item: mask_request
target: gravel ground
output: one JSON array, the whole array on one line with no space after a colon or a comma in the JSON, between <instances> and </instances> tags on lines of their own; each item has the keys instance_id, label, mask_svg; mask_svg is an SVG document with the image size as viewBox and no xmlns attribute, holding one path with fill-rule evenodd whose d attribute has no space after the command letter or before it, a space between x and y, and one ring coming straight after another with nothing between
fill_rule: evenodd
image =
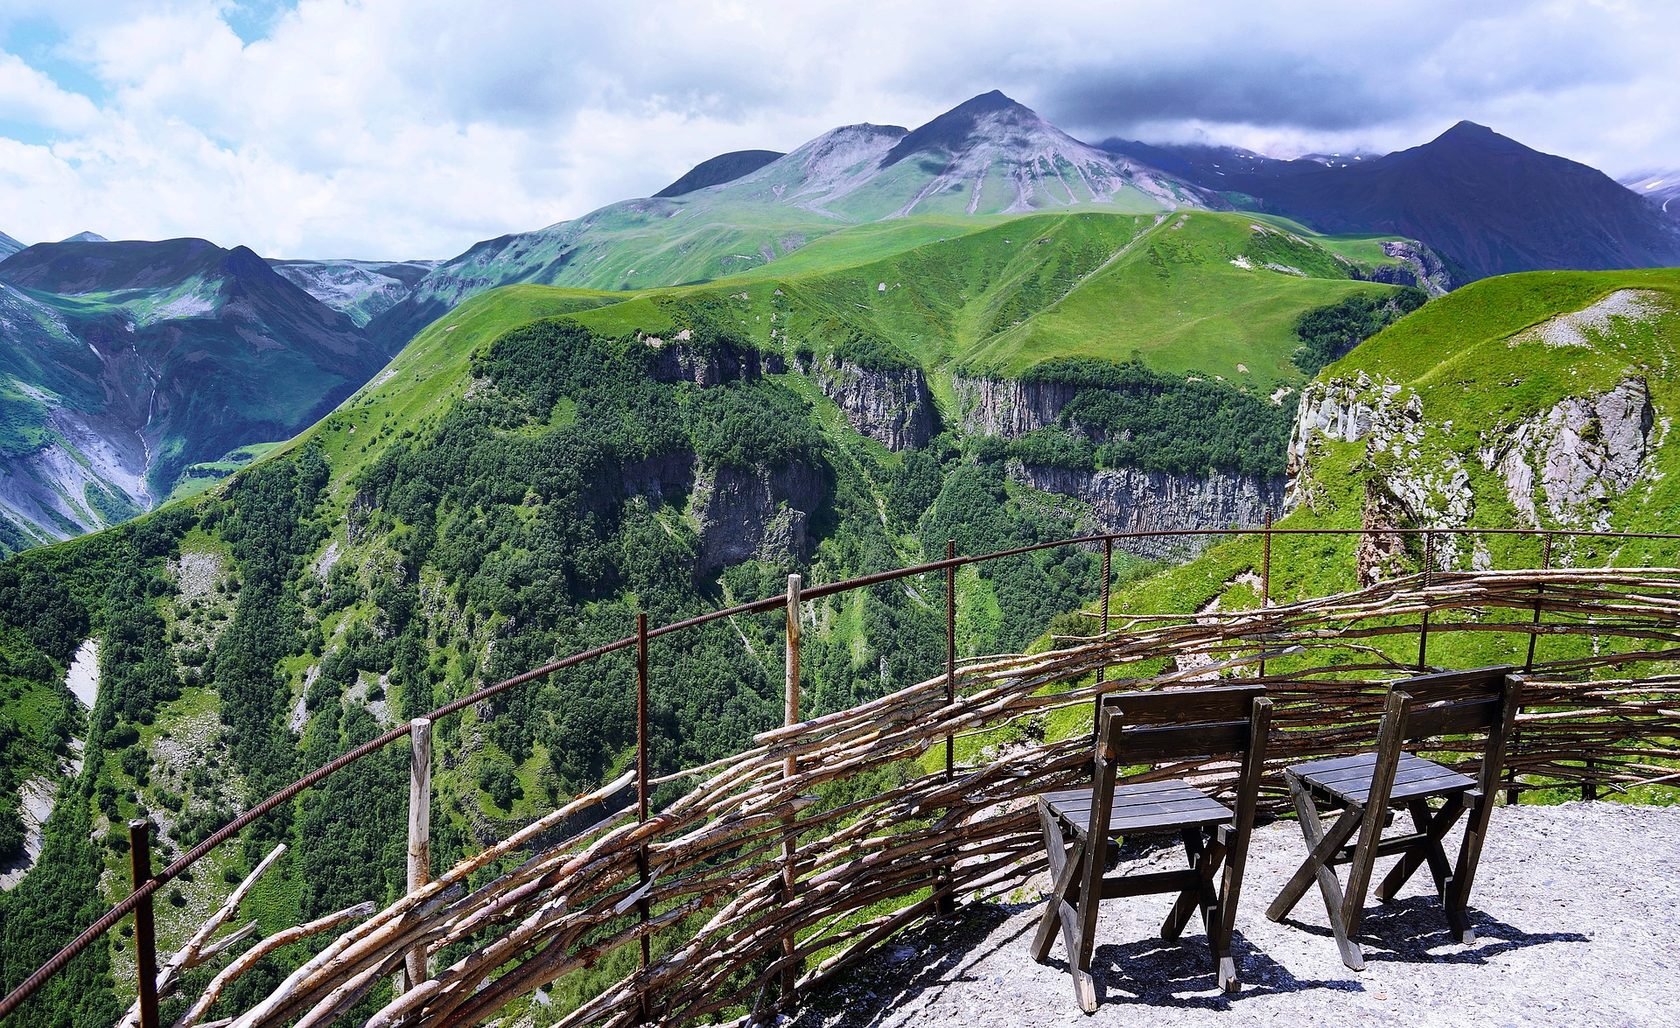
<instances>
[{"instance_id":1,"label":"gravel ground","mask_svg":"<svg viewBox=\"0 0 1680 1028\"><path fill-rule=\"evenodd\" d=\"M1470 903L1477 943L1462 947L1451 939L1425 869L1388 906L1371 899L1359 933L1367 969L1354 973L1341 964L1316 887L1282 925L1266 920L1263 910L1299 862L1305 845L1293 820L1256 829L1233 943L1244 988L1232 996L1217 992L1198 918L1179 943L1162 943L1157 934L1170 897L1160 896L1103 903L1093 970L1102 1007L1089 1019L1076 1007L1059 938L1048 966L1033 963L1028 953L1048 883L1040 876L1015 895L1024 902L983 905L900 938L810 1003L793 1024L815 1028L914 1025L1016 1026L1021 1025L1246 1025L1680 1026L1680 999L1673 991L1680 958L1671 944L1680 897L1680 807L1641 807L1603 802L1496 809ZM1168 861L1165 851L1136 863ZM1456 856L1456 832L1447 853Z\"/></svg>"}]
</instances>

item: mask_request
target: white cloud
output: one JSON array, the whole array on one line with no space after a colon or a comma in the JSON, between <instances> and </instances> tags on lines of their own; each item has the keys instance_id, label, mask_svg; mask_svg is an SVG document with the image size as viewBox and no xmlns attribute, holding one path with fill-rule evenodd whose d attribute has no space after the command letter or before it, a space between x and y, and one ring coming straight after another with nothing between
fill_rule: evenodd
<instances>
[{"instance_id":1,"label":"white cloud","mask_svg":"<svg viewBox=\"0 0 1680 1028\"><path fill-rule=\"evenodd\" d=\"M0 118L66 132L87 131L99 121L99 110L85 97L62 89L50 78L13 55L0 52Z\"/></svg>"},{"instance_id":2,"label":"white cloud","mask_svg":"<svg viewBox=\"0 0 1680 1028\"><path fill-rule=\"evenodd\" d=\"M0 53L0 115L51 138L43 145L0 139L0 229L25 240L55 238L86 228L117 238L195 234L273 255L448 256L483 238L576 216L612 200L654 191L698 161L731 148L790 148L834 125L865 120L915 124L975 93L1000 87L1077 134L1208 138L1267 150L1386 148L1413 145L1466 116L1533 145L1615 170L1680 164L1680 93L1671 56L1680 35L1660 5L1499 1L1472 8L1441 2L1355 9L1343 3L1157 5L1066 1L1053 18L1001 0L962 4L671 2L624 4L461 3L456 0L303 0L268 24L266 37L245 45L227 23L229 0L116 3L14 0L0 14L0 28L50 18L63 36L53 56L81 67L100 87L100 104L68 91L15 55Z\"/></svg>"}]
</instances>

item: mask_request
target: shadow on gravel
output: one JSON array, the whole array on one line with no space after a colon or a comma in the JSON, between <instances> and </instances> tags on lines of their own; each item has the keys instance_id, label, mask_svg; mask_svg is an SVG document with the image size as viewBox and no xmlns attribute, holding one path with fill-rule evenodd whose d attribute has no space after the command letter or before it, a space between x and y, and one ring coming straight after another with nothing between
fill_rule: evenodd
<instances>
[{"instance_id":1,"label":"shadow on gravel","mask_svg":"<svg viewBox=\"0 0 1680 1028\"><path fill-rule=\"evenodd\" d=\"M928 923L901 936L866 965L841 977L793 1020L792 1026L819 1025L838 1013L845 1028L865 1028L882 1023L890 1013L927 994L935 999L948 988L972 988L978 980L968 969L1032 931L1036 922L1028 921L1017 931L992 935L1014 915L1042 904L1035 901L1026 903L987 903L964 906L962 919Z\"/></svg>"},{"instance_id":2,"label":"shadow on gravel","mask_svg":"<svg viewBox=\"0 0 1680 1028\"><path fill-rule=\"evenodd\" d=\"M1415 896L1367 909L1356 940L1365 951L1366 962L1415 962L1481 964L1513 950L1555 943L1590 943L1590 937L1577 932L1529 933L1472 908L1469 913L1477 941L1469 946L1460 945L1449 933L1441 905L1434 896ZM1333 936L1329 928L1288 919L1284 923L1293 928L1329 939Z\"/></svg>"},{"instance_id":3,"label":"shadow on gravel","mask_svg":"<svg viewBox=\"0 0 1680 1028\"><path fill-rule=\"evenodd\" d=\"M1363 986L1352 978L1332 980L1302 979L1249 943L1239 931L1233 935L1232 948L1243 987L1236 993L1216 992L1216 978L1204 937L1190 937L1182 941L1167 941L1156 938L1125 944L1098 944L1091 971L1098 987L1098 1000L1104 1004L1231 1010L1232 1006L1257 997L1317 989L1347 992L1363 991ZM1068 967L1066 961L1053 956L1048 965L1065 973ZM1070 982L1068 990L1070 1004L1073 990Z\"/></svg>"}]
</instances>

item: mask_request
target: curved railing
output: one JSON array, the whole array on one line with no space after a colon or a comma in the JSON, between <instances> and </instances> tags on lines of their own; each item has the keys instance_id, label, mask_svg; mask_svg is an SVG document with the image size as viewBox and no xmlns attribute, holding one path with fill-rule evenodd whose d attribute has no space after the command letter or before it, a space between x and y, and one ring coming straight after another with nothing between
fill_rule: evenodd
<instances>
[{"instance_id":1,"label":"curved railing","mask_svg":"<svg viewBox=\"0 0 1680 1028\"><path fill-rule=\"evenodd\" d=\"M982 810L1083 774L1079 739L1053 739L1022 751L1041 761L1032 767L1011 755L980 766L958 765L953 747L965 734L1005 732L1025 719L1083 703L1122 686L1106 680L1108 669L1197 655L1216 672L1258 674L1282 695L1286 731L1291 687L1320 720L1297 718L1296 731L1323 726L1324 703L1338 704L1335 738L1277 750L1291 760L1354 740L1365 711L1363 681L1401 668L1361 643L1367 658L1267 675L1267 660L1296 666L1330 624L1336 648L1400 633L1418 635L1417 666L1426 666L1432 619L1472 610L1533 612L1527 622L1434 622L1434 632L1499 631L1527 636L1526 666L1565 678L1649 660L1653 639L1670 660L1680 645L1671 635L1680 573L1659 569L1550 570L1554 539L1576 537L1680 541L1680 534L1514 529L1305 529L1268 527L1124 532L1063 539L981 555L948 558L804 590L794 576L788 593L651 628L639 616L637 632L462 696L424 716L433 722L545 676L620 651L638 651L638 758L636 772L548 816L461 866L476 868L554 831L597 802L636 785L638 802L544 853L558 865L534 858L507 888L531 902L551 894L570 874L604 875L600 900L586 926L495 948L468 969L448 968L392 1002L385 1019L465 1024L609 952L634 944L640 953L635 974L580 1006L567 1023L591 1017L618 1024L649 1016L698 1017L744 1003L748 990L729 984L761 960L749 983L760 1001L773 980L781 1003L914 918L949 904L984 880L1016 881L1032 867L1033 834L1019 810L975 821ZM757 746L732 758L655 780L647 770L647 648L650 641L731 617L763 613L915 576L942 573L945 579L947 650L944 674L861 707L800 721L798 618L789 617L787 728L759 735ZM1272 540L1304 536L1422 535L1426 555L1441 536L1523 536L1541 541L1540 570L1478 574L1426 572L1345 596L1250 611L1132 620L1125 632L1110 632L1110 566L1114 546L1140 540L1262 537L1260 597L1269 604ZM1002 558L1071 546L1103 549L1103 571L1095 640L1041 655L957 664L955 626L957 569ZM1669 694L1674 685L1663 675L1621 681L1609 695L1560 685L1545 697L1557 710L1587 713L1535 722L1511 758L1517 772L1595 782L1662 778L1626 768L1678 756L1663 745L1628 749L1624 740L1680 735L1663 703L1630 706L1626 697ZM345 1008L410 952L464 942L460 921L484 889L463 892L466 874L453 871L341 936L324 954L360 953L354 972L311 981L312 961L287 981L290 994L246 1013L235 1023L267 1023L306 1012L305 1023ZM683 942L655 961L649 939L717 930L693 921L727 894L706 881L700 898L660 887L674 875L707 876L720 861L736 887L751 878L790 908L847 877L846 859L886 877L862 889L872 904L909 904L865 923L821 934L824 918L853 916L859 907L833 908L712 942L738 954L700 975L667 966ZM356 747L260 802L141 883L0 1002L1 1019L127 916L149 936L151 897L247 826L344 768L411 734L410 722ZM944 743L932 775L834 806L801 791L835 783L834 768L872 771L921 756ZM1590 622L1592 632L1630 641L1631 649L1555 667L1534 662L1536 640L1586 631L1570 619L1606 612L1630 614L1629 623ZM913 830L883 851L858 832L883 807L901 806L919 788L914 809L944 826L935 834ZM655 785L706 775L702 785L654 816L647 805ZM839 824L839 850L816 858L799 840ZM370 924L390 929L377 952L359 952ZM1143 687L1194 677L1178 671L1139 676ZM1566 721L1574 742L1564 749L1544 745ZM519 903L506 903L484 924L504 924ZM140 1023L155 1024L155 997L140 1004ZM830 958L802 979L799 967L819 952ZM491 976L516 954L529 954L518 970ZM1607 708L1619 705L1614 728L1595 728ZM604 941L589 938L626 918L631 922ZM142 981L150 946L136 931ZM716 956L690 953L683 959L704 965ZM1086 676L1095 684L1061 689ZM1544 612L1566 620L1542 624Z\"/></svg>"}]
</instances>

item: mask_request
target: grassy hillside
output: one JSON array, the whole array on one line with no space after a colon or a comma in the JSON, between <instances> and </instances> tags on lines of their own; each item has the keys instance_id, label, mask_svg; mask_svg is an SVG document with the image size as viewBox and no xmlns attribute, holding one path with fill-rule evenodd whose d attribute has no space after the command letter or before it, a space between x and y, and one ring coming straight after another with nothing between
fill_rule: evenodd
<instances>
[{"instance_id":1,"label":"grassy hillside","mask_svg":"<svg viewBox=\"0 0 1680 1028\"><path fill-rule=\"evenodd\" d=\"M862 334L894 345L924 368L1009 376L1048 359L1075 355L1123 361L1135 355L1151 368L1175 374L1199 370L1263 392L1304 377L1289 361L1300 342L1293 329L1302 312L1356 294L1389 294L1395 287L1351 279L1350 273L1392 263L1371 238L1322 238L1278 219L1197 211L1168 216L1085 212L960 222L918 219L849 228L755 272L699 286L639 292L602 304L579 320L602 331L666 333L685 327L684 309L709 308L711 317L765 349L831 349L836 340Z\"/></svg>"},{"instance_id":2,"label":"grassy hillside","mask_svg":"<svg viewBox=\"0 0 1680 1028\"><path fill-rule=\"evenodd\" d=\"M17 710L61 692L62 671L83 638L104 640L99 704L27 745L37 755L76 732L93 755L48 829L55 858L2 903L8 985L72 932L91 897L115 897L123 863L120 824L143 813L161 825L164 855L181 852L237 810L390 724L515 672L628 633L639 609L659 623L779 590L791 569L825 582L921 560L954 538L965 552L985 552L1073 534L1078 504L1020 484L997 441L943 432L924 448L895 452L860 434L814 378L794 370L756 373L769 355L870 354L950 376L980 344L1052 314L1072 297L1123 294L1135 253L1191 253L1177 276L1241 271L1307 311L1324 295L1394 289L1350 280L1329 243L1291 237L1299 270L1341 279L1237 269L1229 261L1270 239L1244 219L1194 214L1179 228L1153 217L1086 212L953 226L927 222L862 227L804 255L809 271L633 293L516 285L475 296L429 327L382 372L309 431L247 464L248 451L214 462L239 469L214 487L115 530L0 563L0 628L16 638ZM438 861L479 847L626 767L635 735L628 662L611 660L482 706L439 731ZM265 933L364 897L385 900L400 886L403 755L394 752L305 797L180 889L158 913L165 950L275 841L294 846L252 900ZM780 633L774 616L721 625L654 652L655 768L662 772L732 752L779 717ZM835 710L921 678L943 658L943 600L938 581L866 590L819 605L803 651L811 710ZM1016 557L960 579L962 653L1020 649L1096 590L1097 561L1089 553ZM1205 343L1196 360L1230 371L1268 343L1245 330L1248 307L1215 294L1200 299L1204 319L1226 326L1226 347ZM92 960L81 986L45 999L37 1014L130 987L132 956L119 944ZM1051 321L1026 355L1130 357L1136 335L1096 341ZM1156 346L1141 357L1166 371L1173 348Z\"/></svg>"},{"instance_id":3,"label":"grassy hillside","mask_svg":"<svg viewBox=\"0 0 1680 1028\"><path fill-rule=\"evenodd\" d=\"M1482 280L1439 299L1376 336L1318 375L1320 385L1368 381L1367 398L1398 385L1400 399L1415 394L1422 409L1416 437L1398 453L1375 451L1368 440L1313 439L1300 495L1307 501L1279 522L1284 527L1360 527L1369 489L1422 478L1438 484L1460 470L1469 516L1451 519L1434 510L1400 523L1423 527L1581 527L1591 523L1631 532L1680 532L1680 441L1668 430L1680 406L1673 373L1680 356L1680 269L1604 272L1536 272ZM1632 378L1646 383L1655 417L1637 482L1593 500L1562 521L1542 502L1532 522L1513 504L1509 484L1481 457L1523 425L1541 422L1565 400L1601 396ZM1124 594L1123 603L1132 609L1197 610L1218 596L1226 610L1258 600L1239 577L1259 566L1258 540L1223 545ZM1274 542L1272 578L1274 600L1321 595L1355 586L1357 564L1354 538L1281 536ZM1584 565L1653 563L1673 567L1680 551L1671 541L1582 542L1561 541L1555 559ZM1470 536L1454 542L1443 566L1536 566L1540 544L1532 537L1485 537L1480 558ZM1421 543L1411 542L1403 559L1413 570L1422 564ZM1504 659L1511 654L1491 650L1460 659ZM1591 442L1591 421L1581 434Z\"/></svg>"}]
</instances>

